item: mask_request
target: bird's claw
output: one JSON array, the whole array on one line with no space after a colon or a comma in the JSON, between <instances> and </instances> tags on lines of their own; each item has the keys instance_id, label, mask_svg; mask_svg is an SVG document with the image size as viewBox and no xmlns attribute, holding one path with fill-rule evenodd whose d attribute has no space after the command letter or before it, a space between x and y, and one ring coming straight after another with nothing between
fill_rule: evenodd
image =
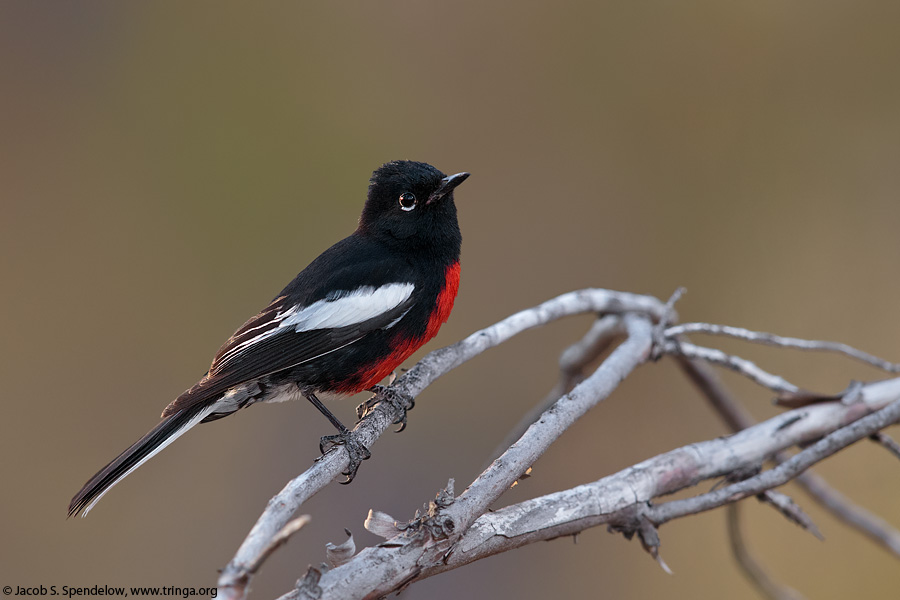
<instances>
[{"instance_id":1,"label":"bird's claw","mask_svg":"<svg viewBox=\"0 0 900 600\"><path fill-rule=\"evenodd\" d=\"M408 411L413 409L415 405L415 401L410 398L408 406L404 406L397 404L394 405L400 410L400 415L397 420L393 421L393 424L400 425L395 431L395 433L399 433L405 430L407 423L407 415Z\"/></svg>"},{"instance_id":2,"label":"bird's claw","mask_svg":"<svg viewBox=\"0 0 900 600\"><path fill-rule=\"evenodd\" d=\"M389 403L401 413L393 423L400 426L394 433L402 432L406 428L407 422L407 412L415 407L415 401L410 398L405 398L395 392L392 388L379 385L377 385L370 389L374 394L357 407L357 414L359 419L363 418L370 412L383 400Z\"/></svg>"},{"instance_id":3,"label":"bird's claw","mask_svg":"<svg viewBox=\"0 0 900 600\"><path fill-rule=\"evenodd\" d=\"M353 433L349 430L333 435L323 436L320 440L319 448L323 455L337 446L344 446L347 452L349 461L347 470L342 473L347 479L338 483L344 484L348 484L354 479L362 461L369 459L371 457L371 453L367 447L357 440Z\"/></svg>"}]
</instances>

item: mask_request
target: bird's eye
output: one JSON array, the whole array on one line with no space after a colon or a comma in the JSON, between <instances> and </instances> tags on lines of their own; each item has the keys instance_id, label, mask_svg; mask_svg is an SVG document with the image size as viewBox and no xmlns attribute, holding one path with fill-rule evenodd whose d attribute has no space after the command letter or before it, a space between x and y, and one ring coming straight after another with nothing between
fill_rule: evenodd
<instances>
[{"instance_id":1,"label":"bird's eye","mask_svg":"<svg viewBox=\"0 0 900 600\"><path fill-rule=\"evenodd\" d=\"M400 195L399 200L400 205L402 210L406 211L410 211L414 209L417 202L416 197L413 193L405 192Z\"/></svg>"}]
</instances>

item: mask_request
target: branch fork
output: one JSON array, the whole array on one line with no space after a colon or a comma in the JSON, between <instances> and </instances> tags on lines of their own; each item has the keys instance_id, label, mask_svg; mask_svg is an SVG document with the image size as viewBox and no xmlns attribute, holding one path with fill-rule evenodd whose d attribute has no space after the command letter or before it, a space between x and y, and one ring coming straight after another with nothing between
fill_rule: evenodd
<instances>
[{"instance_id":1,"label":"branch fork","mask_svg":"<svg viewBox=\"0 0 900 600\"><path fill-rule=\"evenodd\" d=\"M729 335L752 343L838 353L896 374L900 367L842 344L801 340L726 326L697 323L677 325L674 305L684 290L678 290L666 304L648 296L590 289L569 293L513 315L454 344L429 354L390 386L376 388L376 395L358 408L362 417L351 434L368 448L392 424L406 425L406 414L419 394L439 376L521 332L571 314L592 313L599 315L586 335L560 355L560 381L504 443L499 455L461 495L454 498L453 481L406 524L384 513L370 510L364 526L386 540L353 556L343 556L328 569L310 569L295 589L281 599L379 597L408 586L415 581L535 541L570 535L604 523L629 538L637 534L644 548L670 573L660 556L658 527L670 520L725 505L753 495L773 506L790 520L820 537L818 528L794 501L773 488L795 479L836 516L900 556L900 533L842 497L806 469L855 441L872 436L891 451L896 449L880 431L900 419L900 378L851 386L839 396L825 396L808 392L742 358L690 342L687 334ZM671 355L736 433L673 450L602 479L489 512L489 507L524 475L546 450L573 423L613 391L639 365ZM223 598L244 598L251 573L249 569L301 504L347 468L346 452L329 452L273 498L218 581ZM727 367L770 389L794 409L757 425L704 363ZM652 499L721 476L725 484L691 498L652 504ZM588 377L583 370L623 335L624 339ZM741 548L736 517L730 529L733 548ZM755 563L744 571L763 578L765 572ZM736 559L750 565L749 553L735 550ZM769 582L770 597L781 598L778 585ZM790 458L783 451L795 445L804 448ZM759 470L767 459L776 461L774 469Z\"/></svg>"}]
</instances>

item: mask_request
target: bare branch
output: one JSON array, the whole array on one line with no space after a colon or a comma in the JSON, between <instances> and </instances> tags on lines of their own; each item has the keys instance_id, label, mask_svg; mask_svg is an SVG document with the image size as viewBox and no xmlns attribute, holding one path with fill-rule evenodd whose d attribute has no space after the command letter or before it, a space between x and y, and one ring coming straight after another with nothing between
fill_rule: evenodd
<instances>
[{"instance_id":1,"label":"bare branch","mask_svg":"<svg viewBox=\"0 0 900 600\"><path fill-rule=\"evenodd\" d=\"M737 432L755 425L756 421L751 415L733 396L724 385L716 373L704 363L680 355L675 357L678 364L688 377L704 395L732 432Z\"/></svg>"},{"instance_id":2,"label":"bare branch","mask_svg":"<svg viewBox=\"0 0 900 600\"><path fill-rule=\"evenodd\" d=\"M665 337L664 333L669 324L677 321L677 313L674 308L675 305L687 291L685 287L679 287L674 291L665 304L665 310L664 314L657 324L654 333L654 338L660 338Z\"/></svg>"},{"instance_id":3,"label":"bare branch","mask_svg":"<svg viewBox=\"0 0 900 600\"><path fill-rule=\"evenodd\" d=\"M821 541L824 541L824 537L818 527L799 505L794 502L792 498L787 495L777 491L772 490L768 490L756 496L760 501L769 504L777 510L786 518L793 523L799 526L813 535Z\"/></svg>"},{"instance_id":4,"label":"bare branch","mask_svg":"<svg viewBox=\"0 0 900 600\"><path fill-rule=\"evenodd\" d=\"M677 313L674 308L675 305L686 292L686 288L679 286L666 302L664 315L655 326L653 331L654 345L651 356L652 360L657 361L661 355L666 337L665 332L670 324L677 321Z\"/></svg>"},{"instance_id":5,"label":"bare branch","mask_svg":"<svg viewBox=\"0 0 900 600\"><path fill-rule=\"evenodd\" d=\"M560 378L545 398L529 410L511 430L491 454L489 460L493 460L521 436L534 421L548 408L583 379L585 368L611 346L617 338L625 332L624 324L618 315L607 315L596 319L583 338L563 351L559 360Z\"/></svg>"},{"instance_id":6,"label":"bare branch","mask_svg":"<svg viewBox=\"0 0 900 600\"><path fill-rule=\"evenodd\" d=\"M879 432L872 435L871 439L885 448L895 456L895 457L900 458L900 445L892 438L887 434L883 432Z\"/></svg>"},{"instance_id":7,"label":"bare branch","mask_svg":"<svg viewBox=\"0 0 900 600\"><path fill-rule=\"evenodd\" d=\"M900 533L891 525L867 510L855 504L838 491L827 484L825 480L811 471L807 471L795 480L810 496L842 522L862 533L891 553L896 557L900 559Z\"/></svg>"},{"instance_id":8,"label":"bare branch","mask_svg":"<svg viewBox=\"0 0 900 600\"><path fill-rule=\"evenodd\" d=\"M623 319L629 336L600 366L592 375L566 395L561 398L534 423L517 442L500 457L471 484L446 512L459 525L468 526L481 514L529 468L564 431L600 401L608 397L628 374L647 359L652 344L650 323L645 319L627 314Z\"/></svg>"},{"instance_id":9,"label":"bare branch","mask_svg":"<svg viewBox=\"0 0 900 600\"><path fill-rule=\"evenodd\" d=\"M446 562L423 570L425 576L467 564L481 558L534 542L572 534L597 525L625 520L630 514L654 516L651 511L656 507L646 508L646 503L653 498L669 494L700 482L759 464L766 454L820 436L821 419L828 419L832 428L865 414L836 403L835 410L822 410L825 405L803 409L821 413L804 424L802 419L790 425L792 439L773 440L772 435L786 431L782 424L792 421L797 415L780 415L735 435L690 445L663 454L595 482L530 500L489 513L479 518L457 544ZM865 400L869 409L874 410L888 405L891 400L900 397L900 379L891 380L893 397L887 394L888 388L868 388ZM768 446L762 453L760 445Z\"/></svg>"},{"instance_id":10,"label":"bare branch","mask_svg":"<svg viewBox=\"0 0 900 600\"><path fill-rule=\"evenodd\" d=\"M668 328L665 333L670 338L692 333L698 333L728 336L752 342L781 347L813 351L835 352L863 362L877 368L893 373L900 373L900 364L890 362L842 343L786 337L764 332L759 332L737 327L705 323L687 323Z\"/></svg>"},{"instance_id":11,"label":"bare branch","mask_svg":"<svg viewBox=\"0 0 900 600\"><path fill-rule=\"evenodd\" d=\"M767 574L765 570L750 553L745 544L740 526L739 515L740 503L735 503L727 505L726 510L729 537L731 549L736 561L747 578L762 595L771 600L800 600L804 598L801 594L776 582Z\"/></svg>"},{"instance_id":12,"label":"bare branch","mask_svg":"<svg viewBox=\"0 0 900 600\"><path fill-rule=\"evenodd\" d=\"M744 359L674 338L688 330L658 325L675 312L654 298L599 290L584 290L564 295L514 315L455 344L429 354L391 386L379 392L377 405L354 428L354 437L369 447L431 382L467 360L525 330L571 314L594 312L601 315L584 338L561 356L561 378L551 395L564 394L456 499L448 487L410 523L399 523L384 513L371 512L366 524L389 539L377 546L343 556L331 570L310 570L288 598L380 597L420 579L534 541L573 534L604 522L627 536L638 535L644 547L660 561L657 527L672 519L736 502L752 494L767 499L798 524L818 533L811 521L787 496L771 490L794 478L822 483L804 470L852 443L900 420L900 379L852 386L834 401L816 396L817 403L789 411L757 425L707 370L694 359L728 367L783 396L806 394L800 388ZM732 436L692 444L647 460L601 480L489 512L489 507L520 477L567 428L604 397L608 396L631 371L658 353L673 355L735 429L746 427ZM271 552L272 538L302 503L347 468L347 454L341 448L327 454L273 498L218 581L224 598L243 598L252 570ZM894 532L888 526L877 532L878 523L836 494L827 495L819 502L833 501L850 515L838 515L890 548ZM695 497L651 506L648 501L712 478L727 477L734 481L736 472L747 478ZM583 370L621 333L623 325L628 336L590 376L577 384ZM787 346L793 339L737 330L741 338ZM784 462L759 474L762 463L774 458ZM807 447L791 458L782 452L791 446ZM733 331L710 325L714 331L729 336ZM840 351L834 345L818 349Z\"/></svg>"},{"instance_id":13,"label":"bare branch","mask_svg":"<svg viewBox=\"0 0 900 600\"><path fill-rule=\"evenodd\" d=\"M655 524L660 525L675 518L708 510L783 485L814 464L862 438L867 437L887 426L900 421L900 399L875 412L863 417L828 435L772 469L745 480L693 498L672 501L646 509L647 514ZM794 423L788 421L783 423L786 428L792 427ZM744 431L749 431L756 427Z\"/></svg>"},{"instance_id":14,"label":"bare branch","mask_svg":"<svg viewBox=\"0 0 900 600\"><path fill-rule=\"evenodd\" d=\"M833 488L823 479L812 471L805 471L794 481L805 490L812 498L846 525L857 530L900 559L900 533L889 524L865 509L857 505ZM679 364L688 376L703 393L734 432L748 428L756 423L752 416L738 403L723 385L715 372L704 364L682 357L678 357ZM775 453L774 458L779 463L789 459L786 453Z\"/></svg>"},{"instance_id":15,"label":"bare branch","mask_svg":"<svg viewBox=\"0 0 900 600\"><path fill-rule=\"evenodd\" d=\"M273 552L286 543L290 537L302 529L312 518L308 515L303 515L290 521L277 533L269 543L242 572L235 574L233 583L231 585L232 592L242 597L246 595L246 588L250 579L260 568Z\"/></svg>"},{"instance_id":16,"label":"bare branch","mask_svg":"<svg viewBox=\"0 0 900 600\"><path fill-rule=\"evenodd\" d=\"M488 349L497 346L519 333L563 317L591 312L617 314L633 312L648 315L656 321L664 314L665 307L657 298L599 289L586 289L564 294L535 307L521 311L454 344L430 353L387 389L390 402L381 402L352 430L355 436L365 447L370 447L391 424L398 419L411 400L442 375ZM343 448L335 447L273 497L233 558L220 574L219 583L221 597L229 600L243 597L237 584L247 569L265 549L271 540L305 501L346 470L349 458Z\"/></svg>"},{"instance_id":17,"label":"bare branch","mask_svg":"<svg viewBox=\"0 0 900 600\"><path fill-rule=\"evenodd\" d=\"M627 314L624 318L629 336L598 368L593 374L562 398L525 432L521 439L509 449L472 483L464 493L447 506L413 523L400 535L376 547L364 549L348 563L322 574L319 584L322 599L384 595L421 576L423 564L444 564L454 552L454 543L523 472L572 424L598 402L608 396L631 370L646 360L652 345L651 324L643 318Z\"/></svg>"},{"instance_id":18,"label":"bare branch","mask_svg":"<svg viewBox=\"0 0 900 600\"><path fill-rule=\"evenodd\" d=\"M663 344L662 353L701 360L725 367L747 377L753 381L780 394L796 394L802 390L779 376L767 372L748 360L728 354L719 350L700 346L684 341L666 340Z\"/></svg>"},{"instance_id":19,"label":"bare branch","mask_svg":"<svg viewBox=\"0 0 900 600\"><path fill-rule=\"evenodd\" d=\"M457 521L446 519L457 503L434 513L432 520L409 529L378 547L363 550L346 565L323 574L320 583L321 599L385 595L395 587L534 542L572 534L603 523L626 524L631 520L647 517L656 524L678 515L666 515L679 501L647 507L648 500L694 485L703 480L719 477L760 464L777 451L820 438L828 432L838 430L811 447L813 460L821 460L838 449L830 443L851 431L856 439L866 436L873 418L880 420L880 427L891 418L900 418L900 382L899 378L862 386L855 404L825 403L790 411L731 436L692 444L655 457L592 483L526 501L481 515L461 536ZM703 508L708 509L766 490L747 490L737 496L729 486L722 489L724 499ZM286 600L305 597L296 590L282 597ZM767 486L780 485L778 478L766 477ZM822 443L830 446L828 453L817 449ZM804 451L794 457L805 461ZM898 414L885 413L885 405ZM369 575L374 572L380 573L374 580Z\"/></svg>"},{"instance_id":20,"label":"bare branch","mask_svg":"<svg viewBox=\"0 0 900 600\"><path fill-rule=\"evenodd\" d=\"M617 338L625 334L625 328L620 315L606 315L595 320L582 339L565 349L561 354L559 359L560 379L560 391L554 400L571 390L583 377L583 371L589 364L595 360L614 343Z\"/></svg>"}]
</instances>

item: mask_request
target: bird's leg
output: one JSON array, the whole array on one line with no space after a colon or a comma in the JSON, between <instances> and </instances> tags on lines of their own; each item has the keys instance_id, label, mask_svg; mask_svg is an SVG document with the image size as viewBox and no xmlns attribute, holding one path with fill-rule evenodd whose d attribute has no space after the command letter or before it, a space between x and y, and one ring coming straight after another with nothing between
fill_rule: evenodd
<instances>
[{"instance_id":1,"label":"bird's leg","mask_svg":"<svg viewBox=\"0 0 900 600\"><path fill-rule=\"evenodd\" d=\"M407 420L407 412L415 407L415 401L411 398L400 395L391 388L379 385L375 385L367 391L372 391L373 395L357 407L357 414L359 419L364 418L382 399L390 404L400 412L400 416L392 423L401 425L395 432L401 432L406 428Z\"/></svg>"},{"instance_id":2,"label":"bird's leg","mask_svg":"<svg viewBox=\"0 0 900 600\"><path fill-rule=\"evenodd\" d=\"M335 427L339 434L321 437L319 447L323 455L338 445L343 445L347 450L349 461L347 470L343 474L348 478L341 484L349 484L355 476L362 461L370 458L371 454L367 447L358 441L350 430L345 427L322 403L312 392L303 394Z\"/></svg>"}]
</instances>

